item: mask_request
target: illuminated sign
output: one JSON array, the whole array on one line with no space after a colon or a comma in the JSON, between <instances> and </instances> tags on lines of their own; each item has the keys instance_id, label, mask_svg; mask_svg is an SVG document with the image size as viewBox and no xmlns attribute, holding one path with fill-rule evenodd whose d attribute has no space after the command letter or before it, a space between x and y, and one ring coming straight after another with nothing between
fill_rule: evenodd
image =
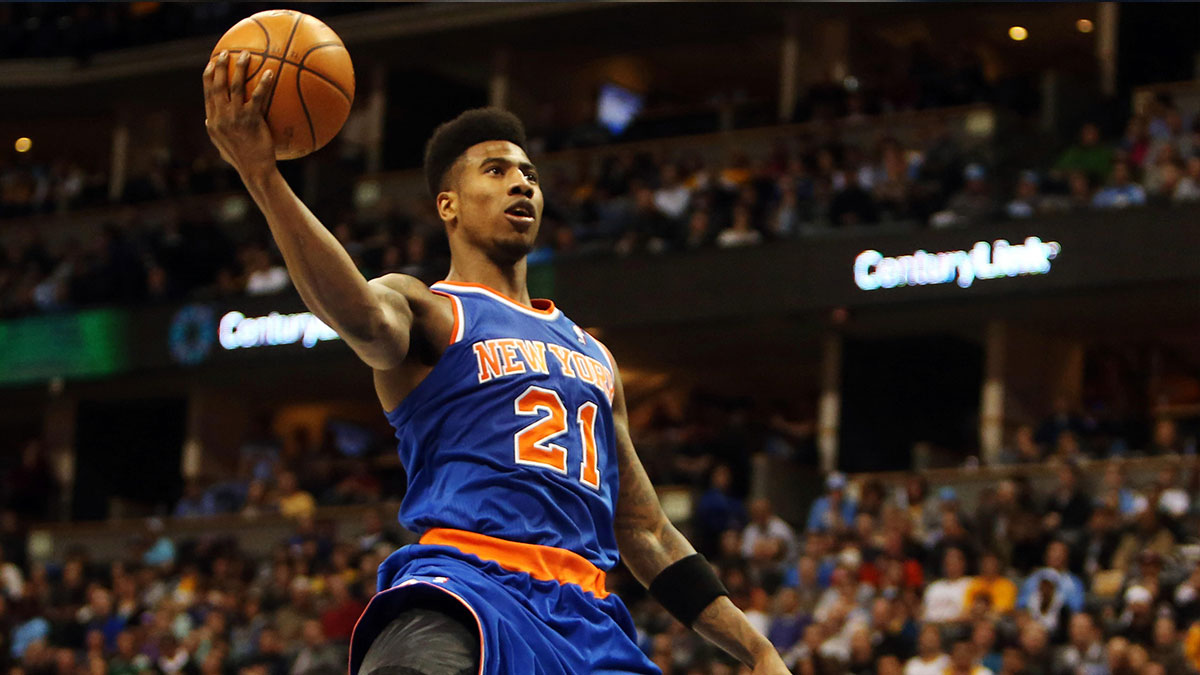
<instances>
[{"instance_id":1,"label":"illuminated sign","mask_svg":"<svg viewBox=\"0 0 1200 675\"><path fill-rule=\"evenodd\" d=\"M301 343L307 348L315 346L318 342L340 339L336 332L309 312L290 314L271 312L268 316L248 317L238 311L230 311L221 317L218 328L218 342L224 349L230 350Z\"/></svg>"},{"instance_id":2,"label":"illuminated sign","mask_svg":"<svg viewBox=\"0 0 1200 675\"><path fill-rule=\"evenodd\" d=\"M963 288L969 288L976 281L1021 276L1047 274L1051 268L1051 261L1057 258L1062 249L1058 242L1043 242L1039 237L1030 236L1021 244L1011 244L1002 238L990 243L981 241L975 243L971 249L932 253L920 249L909 255L886 257L876 250L865 250L856 257L854 264L854 278L856 286L865 291L910 286L946 284L953 282Z\"/></svg>"}]
</instances>

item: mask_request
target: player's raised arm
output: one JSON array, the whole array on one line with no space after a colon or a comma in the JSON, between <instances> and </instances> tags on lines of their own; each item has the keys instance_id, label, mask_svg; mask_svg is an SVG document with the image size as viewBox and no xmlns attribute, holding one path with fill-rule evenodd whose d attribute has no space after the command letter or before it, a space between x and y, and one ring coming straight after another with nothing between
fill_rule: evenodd
<instances>
[{"instance_id":1,"label":"player's raised arm","mask_svg":"<svg viewBox=\"0 0 1200 675\"><path fill-rule=\"evenodd\" d=\"M618 457L620 486L614 524L621 557L633 574L673 616L745 664L752 667L755 675L777 675L789 673L773 645L752 627L741 610L732 603L707 562L667 518L631 441L622 382L619 373L614 373L613 419Z\"/></svg>"},{"instance_id":2,"label":"player's raised arm","mask_svg":"<svg viewBox=\"0 0 1200 675\"><path fill-rule=\"evenodd\" d=\"M399 366L407 354L413 313L404 295L391 285L377 281L367 282L342 246L295 194L277 169L273 139L263 113L276 74L266 71L248 101L245 96L247 52L240 53L232 77L227 79L229 53L223 53L207 65L203 77L208 134L223 158L237 170L253 199L265 216L294 283L306 305L319 318L333 328L367 364L381 371Z\"/></svg>"}]
</instances>

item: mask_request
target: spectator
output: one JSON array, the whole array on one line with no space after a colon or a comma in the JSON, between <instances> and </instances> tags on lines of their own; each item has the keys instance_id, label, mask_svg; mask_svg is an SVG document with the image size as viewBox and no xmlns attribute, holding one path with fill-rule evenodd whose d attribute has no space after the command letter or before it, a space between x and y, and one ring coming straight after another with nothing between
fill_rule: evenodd
<instances>
[{"instance_id":1,"label":"spectator","mask_svg":"<svg viewBox=\"0 0 1200 675\"><path fill-rule=\"evenodd\" d=\"M967 591L972 581L970 577L965 576L966 560L962 550L955 548L949 548L945 551L942 567L942 576L929 584L925 591L923 601L924 611L922 615L923 620L932 624L951 623L961 621L965 615L967 596Z\"/></svg>"},{"instance_id":2,"label":"spectator","mask_svg":"<svg viewBox=\"0 0 1200 675\"><path fill-rule=\"evenodd\" d=\"M1035 439L1033 427L1027 424L1022 424L1015 431L1010 447L1001 453L1000 464L1020 464L1037 463L1042 461L1042 450Z\"/></svg>"},{"instance_id":3,"label":"spectator","mask_svg":"<svg viewBox=\"0 0 1200 675\"><path fill-rule=\"evenodd\" d=\"M806 530L810 532L836 530L848 527L853 522L857 509L856 504L845 495L846 479L843 474L835 472L828 475L826 479L827 494L817 498L811 505L807 519Z\"/></svg>"},{"instance_id":4,"label":"spectator","mask_svg":"<svg viewBox=\"0 0 1200 675\"><path fill-rule=\"evenodd\" d=\"M754 228L751 219L753 214L747 205L737 205L733 211L732 223L729 228L721 231L716 240L717 245L722 248L728 248L756 245L762 243L762 234Z\"/></svg>"},{"instance_id":5,"label":"spectator","mask_svg":"<svg viewBox=\"0 0 1200 675\"><path fill-rule=\"evenodd\" d=\"M1022 583L1017 602L1017 608L1032 610L1031 606L1036 594L1042 601L1052 598L1058 601L1069 611L1078 612L1083 610L1085 599L1085 589L1079 578L1069 572L1068 565L1069 548L1062 540L1053 540L1046 547L1045 566L1037 570ZM1044 580L1050 581L1057 592L1051 595L1044 590L1041 585ZM1047 610L1047 606L1043 606L1040 611L1044 614Z\"/></svg>"},{"instance_id":6,"label":"spectator","mask_svg":"<svg viewBox=\"0 0 1200 675\"><path fill-rule=\"evenodd\" d=\"M973 163L966 167L963 174L965 182L964 188L950 198L944 210L934 214L929 222L932 227L968 226L978 224L993 218L996 206L987 177L987 171L981 164Z\"/></svg>"},{"instance_id":7,"label":"spectator","mask_svg":"<svg viewBox=\"0 0 1200 675\"><path fill-rule=\"evenodd\" d=\"M328 575L325 580L329 597L328 607L321 613L320 622L323 633L326 638L339 642L348 643L356 623L365 608L365 604L352 596L351 592L343 578L336 575Z\"/></svg>"},{"instance_id":8,"label":"spectator","mask_svg":"<svg viewBox=\"0 0 1200 675\"><path fill-rule=\"evenodd\" d=\"M978 662L978 659L970 641L960 640L952 645L949 665L945 672L951 675L992 675L992 671Z\"/></svg>"},{"instance_id":9,"label":"spectator","mask_svg":"<svg viewBox=\"0 0 1200 675\"><path fill-rule=\"evenodd\" d=\"M1073 540L1077 539L1086 525L1091 513L1090 501L1079 485L1080 470L1076 464L1062 463L1056 471L1057 483L1055 489L1042 509L1046 515L1044 519L1046 529L1050 531L1061 530L1064 537Z\"/></svg>"},{"instance_id":10,"label":"spectator","mask_svg":"<svg viewBox=\"0 0 1200 675\"><path fill-rule=\"evenodd\" d=\"M1094 195L1092 202L1093 207L1100 209L1117 209L1144 205L1147 200L1146 193L1142 186L1132 181L1130 166L1125 162L1118 162L1113 165L1111 178L1109 184Z\"/></svg>"},{"instance_id":11,"label":"spectator","mask_svg":"<svg viewBox=\"0 0 1200 675\"><path fill-rule=\"evenodd\" d=\"M1113 164L1113 151L1101 143L1101 137L1099 128L1096 124L1089 122L1082 125L1077 144L1067 149L1053 165L1056 170L1064 172L1080 171L1086 174L1091 181L1098 181L1108 176Z\"/></svg>"},{"instance_id":12,"label":"spectator","mask_svg":"<svg viewBox=\"0 0 1200 675\"><path fill-rule=\"evenodd\" d=\"M1117 570L1130 571L1137 556L1146 551L1152 552L1164 557L1170 556L1174 548L1176 540L1175 536L1163 522L1155 508L1148 506L1135 516L1133 526L1127 530L1121 539L1113 558L1113 565Z\"/></svg>"},{"instance_id":13,"label":"spectator","mask_svg":"<svg viewBox=\"0 0 1200 675\"><path fill-rule=\"evenodd\" d=\"M921 630L918 642L918 653L907 661L904 668L904 675L944 675L950 664L950 658L944 652L942 648L941 635L937 626L933 624L927 624Z\"/></svg>"},{"instance_id":14,"label":"spectator","mask_svg":"<svg viewBox=\"0 0 1200 675\"><path fill-rule=\"evenodd\" d=\"M759 498L750 503L750 522L742 532L742 554L756 573L777 579L783 575L783 570L795 560L796 548L795 534L791 527L781 518L773 513L770 501L764 498Z\"/></svg>"},{"instance_id":15,"label":"spectator","mask_svg":"<svg viewBox=\"0 0 1200 675\"><path fill-rule=\"evenodd\" d=\"M970 641L976 661L993 672L999 672L1002 668L1002 655L998 645L995 621L985 619L974 622Z\"/></svg>"},{"instance_id":16,"label":"spectator","mask_svg":"<svg viewBox=\"0 0 1200 675\"><path fill-rule=\"evenodd\" d=\"M972 579L966 590L966 606L971 606L980 598L984 598L993 611L1002 614L1007 614L1015 608L1017 592L1016 585L1009 579L1002 575L1002 562L998 554L993 551L987 551L980 557L980 574Z\"/></svg>"},{"instance_id":17,"label":"spectator","mask_svg":"<svg viewBox=\"0 0 1200 675\"><path fill-rule=\"evenodd\" d=\"M1054 670L1055 675L1072 675L1076 673L1097 674L1106 672L1108 657L1102 639L1102 634L1093 616L1085 612L1080 612L1071 616L1068 631L1069 641L1067 645L1059 649L1055 657Z\"/></svg>"},{"instance_id":18,"label":"spectator","mask_svg":"<svg viewBox=\"0 0 1200 675\"><path fill-rule=\"evenodd\" d=\"M311 494L299 488L296 475L290 471L284 471L279 475L277 495L275 501L276 507L280 514L289 518L300 519L311 518L315 512L316 506L315 500Z\"/></svg>"},{"instance_id":19,"label":"spectator","mask_svg":"<svg viewBox=\"0 0 1200 675\"><path fill-rule=\"evenodd\" d=\"M1005 212L1009 219L1024 219L1033 217L1042 211L1042 202L1039 192L1039 180L1037 174L1032 171L1022 171L1015 189L1014 197L1005 207Z\"/></svg>"},{"instance_id":20,"label":"spectator","mask_svg":"<svg viewBox=\"0 0 1200 675\"><path fill-rule=\"evenodd\" d=\"M787 653L800 639L809 619L803 615L800 603L800 597L796 589L785 587L780 589L776 597L776 610L774 616L771 620L765 634L780 653Z\"/></svg>"},{"instance_id":21,"label":"spectator","mask_svg":"<svg viewBox=\"0 0 1200 675\"><path fill-rule=\"evenodd\" d=\"M746 513L741 501L729 493L732 483L732 472L727 464L717 464L710 474L710 487L700 498L696 508L694 519L698 532L698 543L704 551L715 551L718 538L722 532L731 529L742 529L746 523Z\"/></svg>"}]
</instances>

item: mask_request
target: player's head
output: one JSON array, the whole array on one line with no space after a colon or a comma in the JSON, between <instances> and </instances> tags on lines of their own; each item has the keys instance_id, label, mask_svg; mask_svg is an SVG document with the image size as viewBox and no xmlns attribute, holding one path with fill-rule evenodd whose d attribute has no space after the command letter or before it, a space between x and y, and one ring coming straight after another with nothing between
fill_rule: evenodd
<instances>
[{"instance_id":1,"label":"player's head","mask_svg":"<svg viewBox=\"0 0 1200 675\"><path fill-rule=\"evenodd\" d=\"M514 264L532 250L538 231L544 203L535 168L525 152L526 139L523 125L515 115L495 108L481 108L467 111L436 129L426 146L424 167L429 188L436 201L437 210L447 229L452 253L463 246L479 249L498 264Z\"/></svg>"}]
</instances>

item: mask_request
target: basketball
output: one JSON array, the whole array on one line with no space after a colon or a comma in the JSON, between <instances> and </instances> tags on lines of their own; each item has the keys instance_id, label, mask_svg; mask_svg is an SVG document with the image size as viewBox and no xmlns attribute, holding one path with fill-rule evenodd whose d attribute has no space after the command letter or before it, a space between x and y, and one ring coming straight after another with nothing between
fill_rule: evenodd
<instances>
[{"instance_id":1,"label":"basketball","mask_svg":"<svg viewBox=\"0 0 1200 675\"><path fill-rule=\"evenodd\" d=\"M355 80L350 56L339 36L324 23L309 15L292 10L269 10L257 13L237 23L222 36L214 48L211 57L215 58L223 50L229 50L228 68L231 81L239 54L244 51L250 53L245 92L248 100L264 71L271 68L275 73L273 91L269 92L265 112L275 145L277 159L296 159L320 149L336 135L347 119L355 94Z\"/></svg>"}]
</instances>

